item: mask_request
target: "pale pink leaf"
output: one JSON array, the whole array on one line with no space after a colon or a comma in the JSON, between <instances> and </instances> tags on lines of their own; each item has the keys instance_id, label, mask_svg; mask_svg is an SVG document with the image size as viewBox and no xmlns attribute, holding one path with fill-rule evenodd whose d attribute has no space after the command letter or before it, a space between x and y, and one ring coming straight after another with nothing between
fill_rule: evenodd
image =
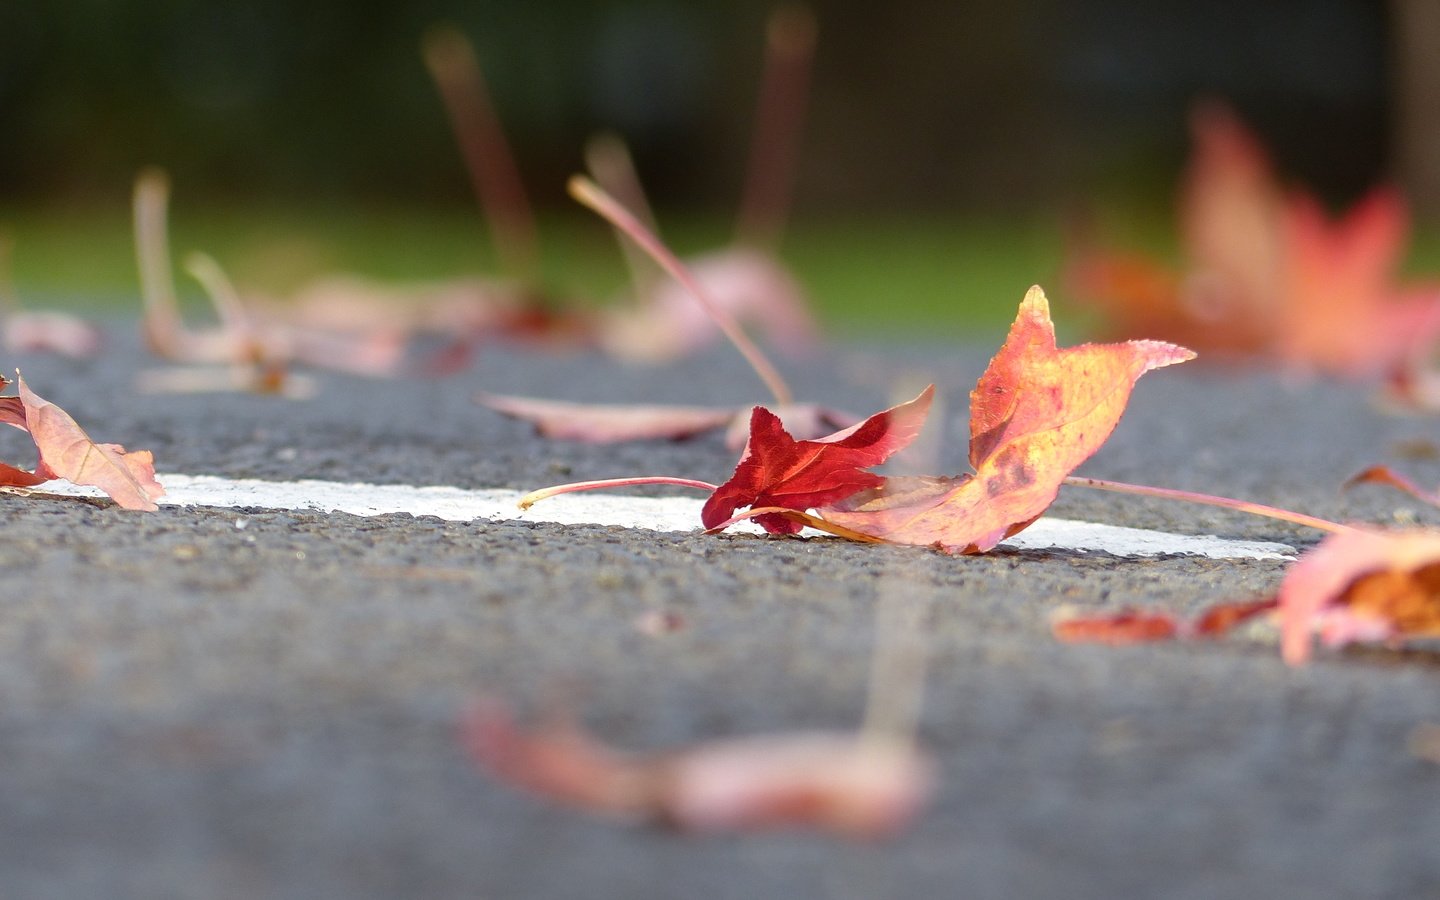
<instances>
[{"instance_id":1,"label":"pale pink leaf","mask_svg":"<svg viewBox=\"0 0 1440 900\"><path fill-rule=\"evenodd\" d=\"M152 454L148 451L125 452L118 444L96 444L63 409L33 393L21 377L18 385L25 412L26 423L41 457L35 475L66 479L77 484L98 487L123 508L152 511L158 508L154 500L164 494L163 488L155 479Z\"/></svg>"}]
</instances>

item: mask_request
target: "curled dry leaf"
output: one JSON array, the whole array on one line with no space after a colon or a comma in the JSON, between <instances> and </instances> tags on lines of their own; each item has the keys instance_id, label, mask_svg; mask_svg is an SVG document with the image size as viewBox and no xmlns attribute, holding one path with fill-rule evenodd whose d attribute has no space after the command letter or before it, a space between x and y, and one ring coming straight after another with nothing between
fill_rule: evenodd
<instances>
[{"instance_id":1,"label":"curled dry leaf","mask_svg":"<svg viewBox=\"0 0 1440 900\"><path fill-rule=\"evenodd\" d=\"M481 701L462 722L462 738L473 758L494 778L562 805L614 818L667 825L684 831L709 832L750 831L787 826L812 828L851 837L874 838L892 834L909 822L929 795L933 776L931 762L908 742L819 732L788 734L718 741L651 756L627 756L604 746L567 721L527 732L517 727L508 709L493 701Z\"/></svg>"},{"instance_id":2,"label":"curled dry leaf","mask_svg":"<svg viewBox=\"0 0 1440 900\"><path fill-rule=\"evenodd\" d=\"M155 499L163 495L164 489L155 479L152 453L148 451L127 452L118 444L98 444L60 407L34 394L23 379L19 377L18 388L25 409L27 426L41 457L35 474L65 479L77 484L98 487L125 509L156 510Z\"/></svg>"},{"instance_id":3,"label":"curled dry leaf","mask_svg":"<svg viewBox=\"0 0 1440 900\"><path fill-rule=\"evenodd\" d=\"M813 440L797 440L788 433L779 417L761 406L752 409L749 438L733 476L713 493L702 508L702 521L707 529L719 527L740 507L778 507L800 511L830 505L863 490L881 485L883 477L863 470L880 464L913 441L924 425L934 394L933 384L911 401L895 406L847 429ZM804 525L777 514L758 515L755 520L770 533L796 534Z\"/></svg>"},{"instance_id":4,"label":"curled dry leaf","mask_svg":"<svg viewBox=\"0 0 1440 900\"><path fill-rule=\"evenodd\" d=\"M743 446L748 437L747 412L730 408L674 405L614 404L592 404L480 392L475 395L476 402L502 414L532 424L540 435L548 438L600 444L652 439L681 440L721 428L726 428L726 445L735 448ZM777 414L788 429L804 438L817 437L854 424L855 418L846 413L812 404L791 403L777 407Z\"/></svg>"},{"instance_id":5,"label":"curled dry leaf","mask_svg":"<svg viewBox=\"0 0 1440 900\"><path fill-rule=\"evenodd\" d=\"M864 535L885 541L934 547L952 553L984 552L1031 524L1053 501L1066 477L1101 446L1121 418L1135 381L1148 370L1189 360L1195 355L1185 348L1152 340L1058 349L1045 295L1038 286L1029 289L1005 344L992 360L971 395L971 463L976 472L955 477L881 478L878 484L816 507L819 518L792 516L848 536Z\"/></svg>"},{"instance_id":6,"label":"curled dry leaf","mask_svg":"<svg viewBox=\"0 0 1440 900\"><path fill-rule=\"evenodd\" d=\"M1163 612L1146 612L1127 610L1112 614L1087 616L1068 616L1055 620L1051 630L1059 640L1074 643L1094 643L1125 644L1176 639L1220 637L1242 623L1275 610L1277 605L1274 599L1216 604L1191 621Z\"/></svg>"},{"instance_id":7,"label":"curled dry leaf","mask_svg":"<svg viewBox=\"0 0 1440 900\"><path fill-rule=\"evenodd\" d=\"M1345 483L1344 488L1366 483L1384 484L1398 489L1432 505L1440 506L1440 491L1426 491L1410 479L1384 465L1377 465L1369 468L1352 477Z\"/></svg>"},{"instance_id":8,"label":"curled dry leaf","mask_svg":"<svg viewBox=\"0 0 1440 900\"><path fill-rule=\"evenodd\" d=\"M498 413L532 423L539 434L547 438L595 443L607 443L661 438L679 440L728 425L735 416L735 410L727 408L649 405L589 404L481 392L475 395L476 401Z\"/></svg>"},{"instance_id":9,"label":"curled dry leaf","mask_svg":"<svg viewBox=\"0 0 1440 900\"><path fill-rule=\"evenodd\" d=\"M154 500L165 492L155 477L152 454L148 451L127 452L120 445L95 443L63 409L35 394L21 377L18 382L19 398L0 398L0 422L21 428L31 435L39 454L39 462L33 475L6 465L0 473L0 484L31 485L58 478L82 485L98 487L123 508L152 511L158 508Z\"/></svg>"}]
</instances>

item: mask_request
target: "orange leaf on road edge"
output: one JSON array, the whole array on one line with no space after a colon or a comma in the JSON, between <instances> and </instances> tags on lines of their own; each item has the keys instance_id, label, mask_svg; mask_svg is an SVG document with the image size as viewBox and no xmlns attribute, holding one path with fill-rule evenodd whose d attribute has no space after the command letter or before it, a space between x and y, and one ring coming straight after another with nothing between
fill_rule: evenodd
<instances>
[{"instance_id":1,"label":"orange leaf on road edge","mask_svg":"<svg viewBox=\"0 0 1440 900\"><path fill-rule=\"evenodd\" d=\"M1190 622L1164 614L1128 611L1112 615L1068 618L1054 623L1054 634L1063 641L1119 643L1221 635L1240 622L1274 609L1279 617L1283 659L1293 666L1309 661L1317 635L1325 646L1336 647L1355 642L1398 641L1418 637L1440 637L1440 530L1385 531L1351 528L1330 535L1291 566L1273 600L1218 604Z\"/></svg>"},{"instance_id":2,"label":"orange leaf on road edge","mask_svg":"<svg viewBox=\"0 0 1440 900\"><path fill-rule=\"evenodd\" d=\"M1125 644L1180 639L1220 637L1241 623L1276 609L1276 600L1268 600L1221 603L1211 607L1193 620L1182 619L1168 613L1125 610L1114 614L1074 616L1058 619L1052 625L1052 631L1059 640L1072 643L1094 643Z\"/></svg>"},{"instance_id":3,"label":"orange leaf on road edge","mask_svg":"<svg viewBox=\"0 0 1440 900\"><path fill-rule=\"evenodd\" d=\"M782 734L709 742L676 751L644 757L622 755L591 738L571 722L558 722L526 733L516 726L508 709L492 700L478 702L461 723L461 738L476 762L496 779L562 805L616 818L659 823L690 832L738 832L790 826L813 828L859 839L891 835L911 820L931 792L934 771L930 760L907 741L822 732Z\"/></svg>"},{"instance_id":4,"label":"orange leaf on road edge","mask_svg":"<svg viewBox=\"0 0 1440 900\"><path fill-rule=\"evenodd\" d=\"M1440 635L1440 530L1416 530L1391 532L1355 530L1329 536L1292 566L1279 590L1283 656L1291 665L1308 661L1316 634L1329 647L1354 642Z\"/></svg>"},{"instance_id":5,"label":"orange leaf on road edge","mask_svg":"<svg viewBox=\"0 0 1440 900\"><path fill-rule=\"evenodd\" d=\"M1005 344L990 363L971 395L971 463L976 472L952 478L894 478L819 510L820 517L842 527L898 543L934 546L947 552L982 553L1031 524L1053 502L1064 479L1104 443L1122 416L1134 384L1145 372L1194 358L1193 351L1153 340L1057 349L1048 303L1038 285L1027 292Z\"/></svg>"},{"instance_id":6,"label":"orange leaf on road edge","mask_svg":"<svg viewBox=\"0 0 1440 900\"><path fill-rule=\"evenodd\" d=\"M119 444L96 444L63 409L35 394L20 376L18 384L25 424L39 452L40 461L34 474L42 480L62 478L77 484L98 487L123 508L150 511L158 509L154 499L163 495L164 489L155 479L153 457L149 451L126 452ZM9 418L0 419L13 425Z\"/></svg>"}]
</instances>

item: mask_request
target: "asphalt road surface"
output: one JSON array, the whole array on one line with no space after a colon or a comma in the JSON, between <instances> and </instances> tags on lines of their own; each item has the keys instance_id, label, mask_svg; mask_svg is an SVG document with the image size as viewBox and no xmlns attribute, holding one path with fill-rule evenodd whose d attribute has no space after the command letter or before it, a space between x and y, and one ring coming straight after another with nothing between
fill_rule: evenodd
<instances>
[{"instance_id":1,"label":"asphalt road surface","mask_svg":"<svg viewBox=\"0 0 1440 900\"><path fill-rule=\"evenodd\" d=\"M1136 606L1186 610L1272 591L1286 563L1173 556L1140 560L1051 548L955 559L925 550L799 539L284 510L195 508L133 514L99 501L0 496L0 896L7 898L801 898L1421 897L1440 893L1440 767L1407 748L1414 728L1440 721L1440 658L1424 649L1326 652L1307 668L1287 669L1265 627L1216 642L1116 648L1060 645L1049 634L1056 610ZM469 400L476 389L586 400L748 403L764 399L755 378L725 349L658 373L593 358L488 351L471 372L448 379L377 381L323 374L310 401L232 394L136 395L135 373L152 366L126 328L94 362L15 356L35 391L67 408L96 438L154 450L162 473L487 488L657 472L720 481L735 463L719 437L601 447L545 442ZM614 824L552 807L479 774L456 741L456 716L481 691L532 710L561 691L605 741L642 751L765 731L853 728L863 716L877 605L889 598L923 609L930 667L919 738L939 763L939 791L913 826L893 841L860 845L796 831L710 838ZM1080 473L1243 497L1325 516L1392 523L1440 519L1416 502L1374 487L1339 493L1342 480L1372 462L1393 461L1425 483L1440 482L1440 420L1378 413L1363 389L1186 365L1146 375L1113 439ZM868 414L933 379L947 400L934 451L944 472L964 470L966 396L999 337L969 348L848 348L787 366L800 396ZM1218 510L1066 489L1054 511L1069 518L1308 547L1319 534ZM670 613L679 630L654 636L635 624L650 612ZM26 463L19 433L0 437L0 457Z\"/></svg>"}]
</instances>

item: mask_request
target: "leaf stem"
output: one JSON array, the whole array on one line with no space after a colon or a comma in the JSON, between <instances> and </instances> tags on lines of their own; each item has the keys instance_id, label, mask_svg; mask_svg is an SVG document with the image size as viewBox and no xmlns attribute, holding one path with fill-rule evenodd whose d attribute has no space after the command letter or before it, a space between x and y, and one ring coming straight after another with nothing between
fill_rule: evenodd
<instances>
[{"instance_id":1,"label":"leaf stem","mask_svg":"<svg viewBox=\"0 0 1440 900\"><path fill-rule=\"evenodd\" d=\"M563 494L599 489L645 485L666 485L694 488L714 492L718 486L704 481L666 476L641 476L625 478L606 479L569 483L543 488L525 494L517 503L520 509L527 509L538 501Z\"/></svg>"},{"instance_id":2,"label":"leaf stem","mask_svg":"<svg viewBox=\"0 0 1440 900\"><path fill-rule=\"evenodd\" d=\"M1256 503L1199 493L1074 476L1064 479L1065 485L1214 506L1274 519L1333 533L1349 532L1355 530L1350 526L1291 511Z\"/></svg>"},{"instance_id":3,"label":"leaf stem","mask_svg":"<svg viewBox=\"0 0 1440 900\"><path fill-rule=\"evenodd\" d=\"M632 214L590 179L576 174L568 182L568 191L574 199L599 214L643 249L696 299L744 357L770 391L779 405L790 405L793 401L793 394L774 366L750 339L732 316L714 302L685 266Z\"/></svg>"}]
</instances>

